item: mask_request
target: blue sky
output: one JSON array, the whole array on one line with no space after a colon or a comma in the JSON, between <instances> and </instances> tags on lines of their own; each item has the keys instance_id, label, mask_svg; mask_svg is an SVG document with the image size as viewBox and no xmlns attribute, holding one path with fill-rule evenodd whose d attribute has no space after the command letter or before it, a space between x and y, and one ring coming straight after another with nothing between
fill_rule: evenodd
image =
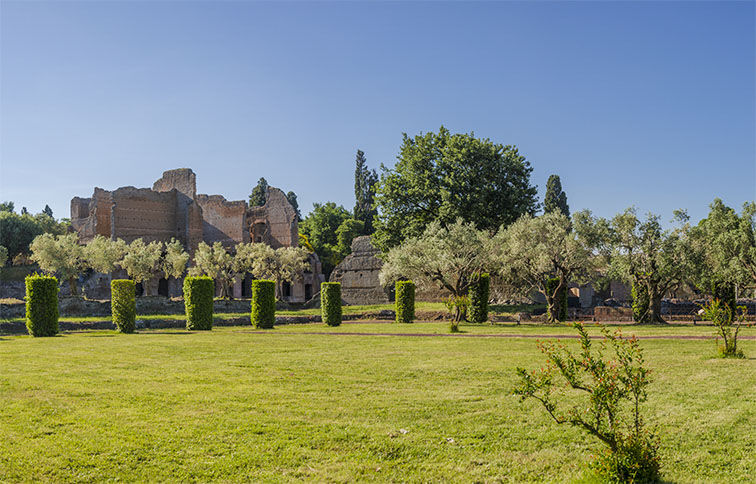
<instances>
[{"instance_id":1,"label":"blue sky","mask_svg":"<svg viewBox=\"0 0 756 484\"><path fill-rule=\"evenodd\" d=\"M694 220L706 215L708 204L717 196L734 207L756 198L754 2L320 3L189 2L1 2L0 198L38 213L48 202L57 216L68 216L70 197L91 195L94 187L149 186L167 169L190 166L198 175L198 191L244 200L261 175L272 185L297 192L304 213L316 202L334 201L352 209L354 154L360 147L372 166L394 164L403 132L412 135L445 127L517 146L534 167L532 179L543 197L547 176L559 173L572 211L587 208L608 217L631 205L661 214L668 221L674 208L687 208Z\"/></svg>"}]
</instances>

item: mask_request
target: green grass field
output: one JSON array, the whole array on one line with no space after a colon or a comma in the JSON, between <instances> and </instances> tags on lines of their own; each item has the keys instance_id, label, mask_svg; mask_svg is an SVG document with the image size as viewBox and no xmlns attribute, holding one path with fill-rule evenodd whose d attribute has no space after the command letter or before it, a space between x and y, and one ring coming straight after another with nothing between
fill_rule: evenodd
<instances>
[{"instance_id":1,"label":"green grass field","mask_svg":"<svg viewBox=\"0 0 756 484\"><path fill-rule=\"evenodd\" d=\"M147 331L131 335L103 332L68 333L54 338L0 336L0 482L181 481L293 481L508 482L541 481L573 482L584 477L584 465L598 445L576 429L552 424L540 407L510 395L516 366L539 367L542 360L533 338L473 338L477 334L573 334L567 327L462 325L463 337L376 336L369 333L448 334L447 323L407 324L345 324L334 329L319 324L282 326L262 333L247 327L218 327L211 332ZM756 467L756 340L741 342L749 360L716 359L714 341L660 339L641 342L654 377L646 413L662 437L663 476L669 482L754 482ZM711 335L714 328L632 327L622 331L642 335ZM756 335L756 328L747 328L743 335ZM328 333L366 333L350 336Z\"/></svg>"}]
</instances>

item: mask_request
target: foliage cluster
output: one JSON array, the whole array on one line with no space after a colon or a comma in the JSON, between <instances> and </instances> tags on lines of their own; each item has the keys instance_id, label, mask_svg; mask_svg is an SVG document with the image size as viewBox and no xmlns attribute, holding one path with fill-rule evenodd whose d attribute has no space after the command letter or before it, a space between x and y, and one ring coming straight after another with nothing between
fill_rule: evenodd
<instances>
[{"instance_id":1,"label":"foliage cluster","mask_svg":"<svg viewBox=\"0 0 756 484\"><path fill-rule=\"evenodd\" d=\"M133 280L121 279L113 279L111 282L111 303L112 319L118 330L124 333L133 333L135 329L136 309L135 305L136 285Z\"/></svg>"},{"instance_id":2,"label":"foliage cluster","mask_svg":"<svg viewBox=\"0 0 756 484\"><path fill-rule=\"evenodd\" d=\"M648 290L646 285L637 283L633 283L631 289L632 308L633 314L633 320L637 323L646 323L650 321L649 304Z\"/></svg>"},{"instance_id":3,"label":"foliage cluster","mask_svg":"<svg viewBox=\"0 0 756 484\"><path fill-rule=\"evenodd\" d=\"M415 283L411 281L397 281L395 287L395 303L396 323L412 323L415 318Z\"/></svg>"},{"instance_id":4,"label":"foliage cluster","mask_svg":"<svg viewBox=\"0 0 756 484\"><path fill-rule=\"evenodd\" d=\"M48 276L37 274L26 276L25 282L26 292L26 325L30 335L37 337L46 336L53 336L59 333L58 319L59 317L58 300L58 282L56 278L52 276Z\"/></svg>"},{"instance_id":5,"label":"foliage cluster","mask_svg":"<svg viewBox=\"0 0 756 484\"><path fill-rule=\"evenodd\" d=\"M476 138L473 134L453 134L442 126L437 133L430 132L410 138L405 132L396 164L390 169L382 166L382 174L376 196L377 215L374 238L374 245L385 252L406 240L419 237L431 223L438 222L444 225L450 225L460 218L482 230L494 231L513 222L525 214L534 214L538 207L536 188L530 184L531 166L514 146L497 144L487 139Z\"/></svg>"},{"instance_id":6,"label":"foliage cluster","mask_svg":"<svg viewBox=\"0 0 756 484\"><path fill-rule=\"evenodd\" d=\"M184 279L183 292L186 315L186 326L188 330L211 330L213 321L213 302L215 291L215 284L212 278L204 276L193 277L189 276Z\"/></svg>"},{"instance_id":7,"label":"foliage cluster","mask_svg":"<svg viewBox=\"0 0 756 484\"><path fill-rule=\"evenodd\" d=\"M321 301L321 309L322 321L329 326L339 326L342 321L341 285L341 283L335 282L323 282L321 285L320 295Z\"/></svg>"},{"instance_id":8,"label":"foliage cluster","mask_svg":"<svg viewBox=\"0 0 756 484\"><path fill-rule=\"evenodd\" d=\"M0 246L6 247L8 258L12 260L19 255L30 253L30 245L36 236L46 233L61 235L67 232L69 224L64 221L57 221L52 217L43 212L35 215L27 214L18 214L12 211L12 206L10 210L0 210Z\"/></svg>"},{"instance_id":9,"label":"foliage cluster","mask_svg":"<svg viewBox=\"0 0 756 484\"><path fill-rule=\"evenodd\" d=\"M251 284L251 291L252 295L251 302L251 323L255 328L264 329L268 329L273 328L275 321L275 306L276 302L275 293L275 282L270 280L254 280Z\"/></svg>"},{"instance_id":10,"label":"foliage cluster","mask_svg":"<svg viewBox=\"0 0 756 484\"><path fill-rule=\"evenodd\" d=\"M548 361L542 369L529 372L523 368L517 368L519 381L513 392L523 400L532 399L538 401L557 424L568 424L582 429L605 445L608 450L597 457L594 468L603 478L613 482L656 482L659 478L660 462L658 454L658 438L646 428L641 413L641 404L647 400L647 387L650 382L649 371L644 364L643 352L636 338L624 339L619 332L612 333L602 327L604 339L598 343L599 349L594 349L594 343L581 323L574 323L580 337L580 352L574 355L565 345L558 342L543 342L538 345ZM566 410L560 400L579 402ZM613 357L604 355L610 349Z\"/></svg>"},{"instance_id":11,"label":"foliage cluster","mask_svg":"<svg viewBox=\"0 0 756 484\"><path fill-rule=\"evenodd\" d=\"M447 309L450 315L450 332L455 333L459 332L459 324L467 315L471 304L470 297L466 295L450 295L444 302Z\"/></svg>"},{"instance_id":12,"label":"foliage cluster","mask_svg":"<svg viewBox=\"0 0 756 484\"><path fill-rule=\"evenodd\" d=\"M703 306L704 318L712 322L717 329L718 335L723 340L723 344L718 346L720 356L727 358L744 358L745 356L741 349L738 349L737 340L741 325L745 322L747 311L745 306L738 306L734 312L729 303L714 298L712 301Z\"/></svg>"}]
</instances>

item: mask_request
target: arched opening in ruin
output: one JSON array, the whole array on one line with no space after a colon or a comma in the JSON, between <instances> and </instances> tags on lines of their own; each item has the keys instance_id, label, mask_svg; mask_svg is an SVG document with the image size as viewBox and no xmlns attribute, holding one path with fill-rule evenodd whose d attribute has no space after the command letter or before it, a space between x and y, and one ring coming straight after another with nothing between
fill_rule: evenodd
<instances>
[{"instance_id":1,"label":"arched opening in ruin","mask_svg":"<svg viewBox=\"0 0 756 484\"><path fill-rule=\"evenodd\" d=\"M312 297L312 284L305 284L304 290L305 292L305 301L309 301Z\"/></svg>"},{"instance_id":2,"label":"arched opening in ruin","mask_svg":"<svg viewBox=\"0 0 756 484\"><path fill-rule=\"evenodd\" d=\"M135 286L135 290L136 296L142 296L144 293L144 288L142 283L141 282L137 282Z\"/></svg>"},{"instance_id":3,"label":"arched opening in ruin","mask_svg":"<svg viewBox=\"0 0 756 484\"><path fill-rule=\"evenodd\" d=\"M291 285L288 281L284 281L282 284L282 297L287 298L291 297Z\"/></svg>"},{"instance_id":4,"label":"arched opening in ruin","mask_svg":"<svg viewBox=\"0 0 756 484\"><path fill-rule=\"evenodd\" d=\"M158 282L158 295L160 296L169 297L169 288L168 279L164 278L160 278Z\"/></svg>"}]
</instances>

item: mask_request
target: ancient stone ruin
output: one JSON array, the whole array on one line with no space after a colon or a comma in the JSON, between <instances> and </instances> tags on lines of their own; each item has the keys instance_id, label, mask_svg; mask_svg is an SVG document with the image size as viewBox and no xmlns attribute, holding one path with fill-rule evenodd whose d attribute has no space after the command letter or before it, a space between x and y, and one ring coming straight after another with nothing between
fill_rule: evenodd
<instances>
[{"instance_id":1,"label":"ancient stone ruin","mask_svg":"<svg viewBox=\"0 0 756 484\"><path fill-rule=\"evenodd\" d=\"M296 212L281 189L270 187L267 192L265 205L251 208L245 200L229 201L220 195L196 194L196 176L190 168L168 170L149 188L122 187L112 191L96 188L91 198L74 197L71 202L71 223L84 244L98 235L130 242L140 237L146 242L157 241L168 242L173 238L179 240L192 255L201 241L211 245L217 241L229 248L240 242L264 243L274 248L298 246L298 222ZM282 298L289 302L304 302L317 292L322 278L320 260L312 253L310 260L311 270L304 273L296 283L284 284ZM172 296L181 294L181 281L156 279L148 283L157 286L155 293ZM245 297L249 295L249 276L234 285L233 297ZM109 284L98 284L108 291Z\"/></svg>"},{"instance_id":2,"label":"ancient stone ruin","mask_svg":"<svg viewBox=\"0 0 756 484\"><path fill-rule=\"evenodd\" d=\"M380 304L390 302L390 295L380 284L378 277L383 262L377 257L379 250L373 247L369 236L361 236L353 239L351 246L351 254L335 267L330 276L330 282L340 282L342 286L342 299L351 305Z\"/></svg>"}]
</instances>

